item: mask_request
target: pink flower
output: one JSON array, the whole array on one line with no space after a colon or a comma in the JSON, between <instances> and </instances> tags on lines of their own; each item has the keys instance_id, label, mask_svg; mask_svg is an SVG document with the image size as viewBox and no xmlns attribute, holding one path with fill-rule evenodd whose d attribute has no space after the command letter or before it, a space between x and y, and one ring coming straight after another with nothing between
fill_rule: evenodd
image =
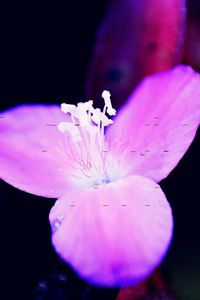
<instances>
[{"instance_id":1,"label":"pink flower","mask_svg":"<svg viewBox=\"0 0 200 300\"><path fill-rule=\"evenodd\" d=\"M159 265L166 253L172 237L173 223L171 210L163 192L157 183L168 175L177 164L187 150L195 135L200 119L200 76L189 67L179 66L173 70L164 72L145 79L114 119L114 124L110 125L104 135L104 126L113 122L101 112L92 107L92 100L77 106L62 105L63 113L58 106L27 105L12 109L1 114L0 123L0 175L3 180L22 190L42 196L59 198L50 212L50 221L52 228L52 242L58 254L76 270L80 276L92 283L107 286L123 286L135 284L147 277L155 267ZM105 108L110 116L116 114L110 102L109 93L104 92ZM98 125L91 125L90 118Z\"/></svg>"}]
</instances>

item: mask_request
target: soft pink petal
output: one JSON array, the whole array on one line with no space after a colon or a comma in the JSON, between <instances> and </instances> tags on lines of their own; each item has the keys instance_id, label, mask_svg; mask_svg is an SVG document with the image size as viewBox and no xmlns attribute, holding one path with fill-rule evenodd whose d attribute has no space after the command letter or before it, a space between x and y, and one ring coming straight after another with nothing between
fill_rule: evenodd
<instances>
[{"instance_id":1,"label":"soft pink petal","mask_svg":"<svg viewBox=\"0 0 200 300\"><path fill-rule=\"evenodd\" d=\"M20 189L35 194L48 197L61 197L70 187L68 180L69 169L68 158L66 154L66 136L59 132L57 128L58 122L66 120L66 115L60 111L58 106L31 105L29 106L23 106L9 110L1 114L0 123L0 178Z\"/></svg>"},{"instance_id":2,"label":"soft pink petal","mask_svg":"<svg viewBox=\"0 0 200 300\"><path fill-rule=\"evenodd\" d=\"M50 213L50 220L53 231L52 240L55 248L59 255L73 267L78 272L80 276L92 283L100 285L111 286L123 286L135 284L147 277L160 262L165 255L171 239L173 223L171 211L170 207L162 191L158 185L149 179L139 176L130 176L124 179L94 188L80 190L67 195L57 201Z\"/></svg>"},{"instance_id":3,"label":"soft pink petal","mask_svg":"<svg viewBox=\"0 0 200 300\"><path fill-rule=\"evenodd\" d=\"M128 165L129 170L128 174L139 174L150 178L158 182L169 174L177 164L187 150L193 140L200 121L200 75L194 72L190 67L184 66L179 66L174 69L155 75L146 79L132 95L129 99L127 105L123 107L115 119L114 124L110 126L107 132L107 138L110 144L110 149L119 159L123 163Z\"/></svg>"}]
</instances>

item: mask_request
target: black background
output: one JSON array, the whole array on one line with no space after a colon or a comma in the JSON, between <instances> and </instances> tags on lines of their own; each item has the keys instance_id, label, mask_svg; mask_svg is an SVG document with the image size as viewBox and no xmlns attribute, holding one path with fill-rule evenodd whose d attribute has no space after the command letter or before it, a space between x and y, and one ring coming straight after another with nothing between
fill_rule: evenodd
<instances>
[{"instance_id":1,"label":"black background","mask_svg":"<svg viewBox=\"0 0 200 300\"><path fill-rule=\"evenodd\" d=\"M0 74L0 110L24 103L60 103L67 99L76 102L83 97L83 90L86 72L93 46L96 32L105 12L108 1L88 0L90 1L76 1L63 4L54 2L43 4L32 1L23 4L7 2L7 7L1 9ZM1 234L0 247L1 299L34 299L39 282L45 284L57 271L61 272L63 267L51 245L48 218L49 211L55 200L47 199L21 192L0 180L0 224ZM200 259L198 254L200 250L199 233L199 207L200 195L199 191L200 147L200 136L199 131L188 152L168 178L162 181L161 185L173 209L175 226L173 242L163 266L163 271L176 293L183 295L182 299L195 300L198 293L198 278L200 278ZM68 299L66 295L62 297L53 299ZM75 299L76 295L69 299ZM95 300L98 296L93 296ZM107 299L105 295L102 299Z\"/></svg>"}]
</instances>

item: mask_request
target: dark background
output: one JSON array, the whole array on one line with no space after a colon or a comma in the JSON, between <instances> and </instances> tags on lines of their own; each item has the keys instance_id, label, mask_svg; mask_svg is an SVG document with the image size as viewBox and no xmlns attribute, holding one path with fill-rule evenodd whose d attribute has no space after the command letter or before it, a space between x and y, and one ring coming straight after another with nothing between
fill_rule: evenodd
<instances>
[{"instance_id":1,"label":"dark background","mask_svg":"<svg viewBox=\"0 0 200 300\"><path fill-rule=\"evenodd\" d=\"M0 110L24 103L60 103L67 99L76 102L82 98L85 77L97 29L104 15L108 1L98 0L90 0L88 1L76 1L63 4L59 3L47 3L42 5L33 1L21 4L7 2L7 7L1 9L0 64ZM45 289L51 289L52 299L77 299L77 288L82 291L82 299L87 299L85 289L89 289L82 282L78 281L56 255L51 245L48 218L49 211L55 200L47 199L21 192L0 180L0 227L1 231L0 252L0 263L1 285L0 296L1 300L20 299L47 299L41 296ZM187 153L174 171L160 183L173 209L175 226L173 243L162 267L163 273L174 290L175 294L181 295L180 299L195 300L200 300L199 283L200 273L199 208L200 195L199 191L200 149L200 131ZM113 299L116 291L109 292L105 295L99 290L95 290L91 299ZM74 281L75 289L70 283L70 292L65 292L68 280ZM71 298L66 295L72 293ZM57 281L57 275L61 276Z\"/></svg>"}]
</instances>

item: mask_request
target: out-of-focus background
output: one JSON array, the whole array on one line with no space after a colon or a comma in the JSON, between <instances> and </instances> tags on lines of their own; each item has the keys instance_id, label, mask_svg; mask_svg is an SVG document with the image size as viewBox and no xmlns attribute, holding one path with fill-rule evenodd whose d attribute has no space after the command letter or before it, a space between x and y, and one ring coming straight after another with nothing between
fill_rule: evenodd
<instances>
[{"instance_id":1,"label":"out-of-focus background","mask_svg":"<svg viewBox=\"0 0 200 300\"><path fill-rule=\"evenodd\" d=\"M9 2L1 9L0 72L0 111L24 103L48 103L76 102L84 99L85 78L93 49L97 30L105 14L109 0L89 0L87 1L72 1L64 3L48 2L43 4L30 1L22 4L18 2L13 3ZM62 263L53 250L50 240L50 228L48 220L49 211L55 200L47 199L21 192L0 180L0 226L1 230L0 253L0 298L4 300L17 299L36 300L99 299L103 300L116 298L118 290L105 290L92 287L77 279L75 274ZM152 298L148 294L145 299L165 299L200 300L200 288L199 284L200 272L200 246L199 231L200 227L199 204L200 137L199 131L189 150L177 167L161 184L173 210L175 224L173 241L169 252L161 268L164 279L172 292L167 296L161 294ZM194 65L196 69L200 71L200 6L197 0L188 0L190 25L196 28L187 32L188 45L186 62ZM190 55L194 49L195 55Z\"/></svg>"}]
</instances>

